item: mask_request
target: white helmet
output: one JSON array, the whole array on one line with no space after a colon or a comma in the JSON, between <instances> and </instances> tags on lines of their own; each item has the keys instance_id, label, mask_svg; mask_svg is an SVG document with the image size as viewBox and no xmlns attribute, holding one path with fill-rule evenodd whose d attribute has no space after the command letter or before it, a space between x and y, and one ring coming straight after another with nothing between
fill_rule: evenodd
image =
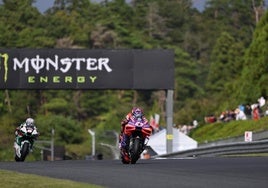
<instances>
[{"instance_id":1,"label":"white helmet","mask_svg":"<svg viewBox=\"0 0 268 188\"><path fill-rule=\"evenodd\" d=\"M27 118L26 121L26 125L29 126L34 126L34 119L30 118Z\"/></svg>"}]
</instances>

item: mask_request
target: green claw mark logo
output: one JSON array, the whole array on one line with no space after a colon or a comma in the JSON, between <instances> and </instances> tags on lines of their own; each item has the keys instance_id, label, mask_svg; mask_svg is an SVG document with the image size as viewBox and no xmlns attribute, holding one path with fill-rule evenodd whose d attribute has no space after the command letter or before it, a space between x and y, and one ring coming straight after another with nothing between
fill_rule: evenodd
<instances>
[{"instance_id":1,"label":"green claw mark logo","mask_svg":"<svg viewBox=\"0 0 268 188\"><path fill-rule=\"evenodd\" d=\"M2 61L1 61L3 58L4 62L4 72L5 70L4 77L4 81L6 82L7 81L8 71L8 59L9 57L7 53L3 53L5 54L0 54L0 59L1 57L0 62L0 66ZM1 71L1 66L0 69Z\"/></svg>"}]
</instances>

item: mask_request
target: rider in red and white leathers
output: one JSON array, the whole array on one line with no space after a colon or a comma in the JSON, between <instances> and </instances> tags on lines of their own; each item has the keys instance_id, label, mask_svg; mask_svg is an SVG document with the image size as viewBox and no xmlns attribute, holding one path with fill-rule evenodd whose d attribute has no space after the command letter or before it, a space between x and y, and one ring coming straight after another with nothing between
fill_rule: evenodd
<instances>
[{"instance_id":1,"label":"rider in red and white leathers","mask_svg":"<svg viewBox=\"0 0 268 188\"><path fill-rule=\"evenodd\" d=\"M128 151L130 138L125 134L124 133L125 125L132 119L136 119L141 118L143 122L148 122L148 120L144 116L143 111L142 109L138 107L134 107L131 112L129 112L126 116L121 122L121 130L119 139L120 147L121 148L127 152Z\"/></svg>"}]
</instances>

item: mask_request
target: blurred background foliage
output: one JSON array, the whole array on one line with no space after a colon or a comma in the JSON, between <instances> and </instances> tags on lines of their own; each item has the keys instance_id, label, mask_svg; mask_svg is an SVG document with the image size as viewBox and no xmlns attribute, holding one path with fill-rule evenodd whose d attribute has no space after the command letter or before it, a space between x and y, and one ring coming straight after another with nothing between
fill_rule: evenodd
<instances>
[{"instance_id":1,"label":"blurred background foliage","mask_svg":"<svg viewBox=\"0 0 268 188\"><path fill-rule=\"evenodd\" d=\"M53 6L43 13L33 6L34 0L3 0L0 6L0 48L37 48L130 49L153 49L158 48L174 50L175 58L174 124L188 124L195 120L204 125L204 116L211 114L218 115L226 109L234 109L240 104L248 104L255 103L260 96L267 97L268 65L268 15L264 0L207 0L204 10L200 11L195 8L191 0L133 0L129 3L122 0L103 1L98 3L87 0L55 0ZM77 159L91 154L91 138L86 129L96 130L97 142L114 142L115 138L111 136L105 136L107 131L120 131L120 121L133 106L142 106L148 119L156 113L160 114L160 124L165 128L165 91L101 90L0 90L0 120L1 160L13 160L12 147L15 127L30 116L36 119L36 123L41 134L40 139L45 140L51 138L51 129L55 129L55 140L57 145L64 145L69 153L75 154ZM97 145L97 151L109 154L102 146ZM40 155L36 150L33 156L37 159Z\"/></svg>"}]
</instances>

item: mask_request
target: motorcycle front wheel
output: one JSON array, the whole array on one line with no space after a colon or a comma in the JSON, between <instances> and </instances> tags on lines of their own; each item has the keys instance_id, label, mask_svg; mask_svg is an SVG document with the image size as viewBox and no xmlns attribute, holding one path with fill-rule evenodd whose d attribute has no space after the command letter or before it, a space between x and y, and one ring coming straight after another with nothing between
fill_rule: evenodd
<instances>
[{"instance_id":1,"label":"motorcycle front wheel","mask_svg":"<svg viewBox=\"0 0 268 188\"><path fill-rule=\"evenodd\" d=\"M143 143L142 144L142 139L138 137L137 137L135 138L134 138L130 147L131 165L132 164L136 164L137 161L140 157L140 155L142 151L142 147Z\"/></svg>"},{"instance_id":2,"label":"motorcycle front wheel","mask_svg":"<svg viewBox=\"0 0 268 188\"><path fill-rule=\"evenodd\" d=\"M21 150L21 156L19 159L16 155L15 158L15 160L18 161L22 162L26 160L25 159L29 152L30 144L31 143L25 142L22 147ZM16 160L17 157L18 160Z\"/></svg>"}]
</instances>

